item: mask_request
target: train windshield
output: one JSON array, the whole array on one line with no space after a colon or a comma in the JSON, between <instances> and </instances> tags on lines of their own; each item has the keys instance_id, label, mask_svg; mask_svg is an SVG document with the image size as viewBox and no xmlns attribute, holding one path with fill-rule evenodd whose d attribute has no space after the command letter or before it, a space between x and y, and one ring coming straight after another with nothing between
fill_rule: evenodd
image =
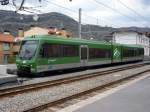
<instances>
[{"instance_id":1,"label":"train windshield","mask_svg":"<svg viewBox=\"0 0 150 112\"><path fill-rule=\"evenodd\" d=\"M21 45L21 48L19 54L19 58L22 59L32 59L30 58L34 57L34 55L35 55L38 44L38 41L23 41Z\"/></svg>"}]
</instances>

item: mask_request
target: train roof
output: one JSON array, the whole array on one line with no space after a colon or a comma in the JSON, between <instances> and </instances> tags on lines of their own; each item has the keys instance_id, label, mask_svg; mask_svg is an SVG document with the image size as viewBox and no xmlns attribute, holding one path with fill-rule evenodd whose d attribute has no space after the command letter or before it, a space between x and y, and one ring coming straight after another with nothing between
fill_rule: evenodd
<instances>
[{"instance_id":1,"label":"train roof","mask_svg":"<svg viewBox=\"0 0 150 112\"><path fill-rule=\"evenodd\" d=\"M55 35L36 35L34 36L30 36L25 38L24 40L44 40L56 42L66 43L79 44L95 44L99 45L97 44L102 45L111 45L111 44L120 46L129 47L134 47L143 48L143 46L139 45L128 44L124 44L114 43L103 41L90 40L75 38L65 38L61 36Z\"/></svg>"},{"instance_id":2,"label":"train roof","mask_svg":"<svg viewBox=\"0 0 150 112\"><path fill-rule=\"evenodd\" d=\"M141 45L131 44L121 44L122 46L127 47L134 47L139 48L143 48L145 47Z\"/></svg>"},{"instance_id":3,"label":"train roof","mask_svg":"<svg viewBox=\"0 0 150 112\"><path fill-rule=\"evenodd\" d=\"M27 37L23 40L47 40L57 42L63 42L61 43L65 42L64 43L70 42L68 43L82 44L100 44L111 45L111 43L110 42L100 41L96 41L83 39L75 38L65 38L61 36L53 35L36 35L34 36Z\"/></svg>"}]
</instances>

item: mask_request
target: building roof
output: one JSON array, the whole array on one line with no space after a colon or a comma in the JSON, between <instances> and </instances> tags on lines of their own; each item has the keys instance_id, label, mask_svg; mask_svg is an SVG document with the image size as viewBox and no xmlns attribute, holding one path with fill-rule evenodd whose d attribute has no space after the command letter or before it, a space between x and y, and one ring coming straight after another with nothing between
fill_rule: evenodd
<instances>
[{"instance_id":1,"label":"building roof","mask_svg":"<svg viewBox=\"0 0 150 112\"><path fill-rule=\"evenodd\" d=\"M16 37L14 40L14 42L19 42L23 40L25 38L23 37Z\"/></svg>"},{"instance_id":2,"label":"building roof","mask_svg":"<svg viewBox=\"0 0 150 112\"><path fill-rule=\"evenodd\" d=\"M6 34L0 33L0 42L14 42L14 37L12 35L8 34Z\"/></svg>"},{"instance_id":3,"label":"building roof","mask_svg":"<svg viewBox=\"0 0 150 112\"><path fill-rule=\"evenodd\" d=\"M111 33L114 34L112 33L116 33L129 32L134 32L140 34L144 34L144 32L136 30L137 29L129 29L125 28L121 28L116 30L115 30Z\"/></svg>"},{"instance_id":4,"label":"building roof","mask_svg":"<svg viewBox=\"0 0 150 112\"><path fill-rule=\"evenodd\" d=\"M47 35L49 31L48 29L40 27L30 27L32 28L24 32L24 35L25 37L35 35Z\"/></svg>"}]
</instances>

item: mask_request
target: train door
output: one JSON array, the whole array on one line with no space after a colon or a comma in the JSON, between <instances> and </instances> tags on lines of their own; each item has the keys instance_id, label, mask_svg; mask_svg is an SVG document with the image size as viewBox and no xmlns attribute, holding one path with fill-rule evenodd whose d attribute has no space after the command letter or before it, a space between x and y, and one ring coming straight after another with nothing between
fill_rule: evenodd
<instances>
[{"instance_id":1,"label":"train door","mask_svg":"<svg viewBox=\"0 0 150 112\"><path fill-rule=\"evenodd\" d=\"M88 62L88 46L86 45L81 45L80 50L80 58L81 66L87 66Z\"/></svg>"},{"instance_id":2,"label":"train door","mask_svg":"<svg viewBox=\"0 0 150 112\"><path fill-rule=\"evenodd\" d=\"M113 60L112 58L112 63L121 62L121 45L115 44L114 44L112 48L113 53L112 51L112 56Z\"/></svg>"}]
</instances>

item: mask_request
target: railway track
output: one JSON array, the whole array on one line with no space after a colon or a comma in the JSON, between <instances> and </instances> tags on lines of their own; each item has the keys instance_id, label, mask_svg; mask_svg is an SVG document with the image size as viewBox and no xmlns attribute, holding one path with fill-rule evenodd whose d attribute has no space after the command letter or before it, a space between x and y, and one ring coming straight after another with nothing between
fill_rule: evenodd
<instances>
[{"instance_id":1,"label":"railway track","mask_svg":"<svg viewBox=\"0 0 150 112\"><path fill-rule=\"evenodd\" d=\"M81 79L81 81L85 79L85 80L88 79L100 77L109 76L114 73L114 74L118 72L119 73L126 71L128 71L128 69L140 69L144 67L144 64L139 64L137 65L133 65L125 67L121 67L116 69L113 69L106 71L97 72L84 75L71 77L67 78L59 79L60 80L49 81L41 83L32 84L30 85L20 86L12 88L0 90L0 98L2 98L14 96L20 93L30 92L36 90L42 89L45 88L56 87L62 84L66 84L68 85L73 82L79 82ZM42 110L48 107L50 107L58 104L71 99L81 96L96 90L100 88L106 87L112 84L117 83L125 79L126 79L130 78L139 74L141 74L145 72L148 72L150 69L147 69L148 67L145 69L144 69L145 71L138 73L136 73L133 75L125 77L116 81L111 82L107 81L108 83L91 89L85 90L81 92L71 95L69 95L66 97L54 100L44 104L44 102L41 106L41 104L32 106L26 109L23 109L24 112L34 112Z\"/></svg>"},{"instance_id":2,"label":"railway track","mask_svg":"<svg viewBox=\"0 0 150 112\"><path fill-rule=\"evenodd\" d=\"M0 91L0 98L7 97L23 93L32 91L41 89L55 86L62 84L66 84L72 82L86 79L96 77L101 75L110 74L112 73L121 71L129 69L137 68L145 65L143 64L138 64L136 65L132 65L125 67L121 67L116 69L106 70L108 71L95 72L93 73L76 76L65 78L60 79L56 80L49 81L37 83L32 84L28 85L18 86L10 88L2 89Z\"/></svg>"},{"instance_id":3,"label":"railway track","mask_svg":"<svg viewBox=\"0 0 150 112\"><path fill-rule=\"evenodd\" d=\"M104 88L107 87L117 84L119 84L119 83L130 79L136 77L136 76L150 71L150 68L149 70L143 71L127 77L123 78L119 80L108 83L104 85L99 86L95 88L84 91L70 96L54 101L47 103L37 106L34 107L23 111L24 112L34 112L41 111L47 108L53 107L68 101L79 98L85 95L87 95L91 93ZM115 69L111 71L109 71L109 74L112 73L125 70L139 67L144 66L140 64L140 65L135 66L125 67L121 69L121 68L117 70L117 68L115 71ZM100 75L103 75L107 72L103 72L105 73Z\"/></svg>"},{"instance_id":4,"label":"railway track","mask_svg":"<svg viewBox=\"0 0 150 112\"><path fill-rule=\"evenodd\" d=\"M139 67L143 66L145 64L140 64L136 65L133 65L125 67L117 68L118 69L113 69L105 71L103 71L99 73L100 72L95 72L91 74L90 72L90 74L86 74L78 76L66 78L56 80L43 82L31 84L30 85L18 86L10 88L2 89L0 91L0 98L13 95L26 92L30 91L44 88L49 87L56 86L60 84L69 83L69 82L81 80L94 77L102 75L109 74L111 73L125 70Z\"/></svg>"}]
</instances>

